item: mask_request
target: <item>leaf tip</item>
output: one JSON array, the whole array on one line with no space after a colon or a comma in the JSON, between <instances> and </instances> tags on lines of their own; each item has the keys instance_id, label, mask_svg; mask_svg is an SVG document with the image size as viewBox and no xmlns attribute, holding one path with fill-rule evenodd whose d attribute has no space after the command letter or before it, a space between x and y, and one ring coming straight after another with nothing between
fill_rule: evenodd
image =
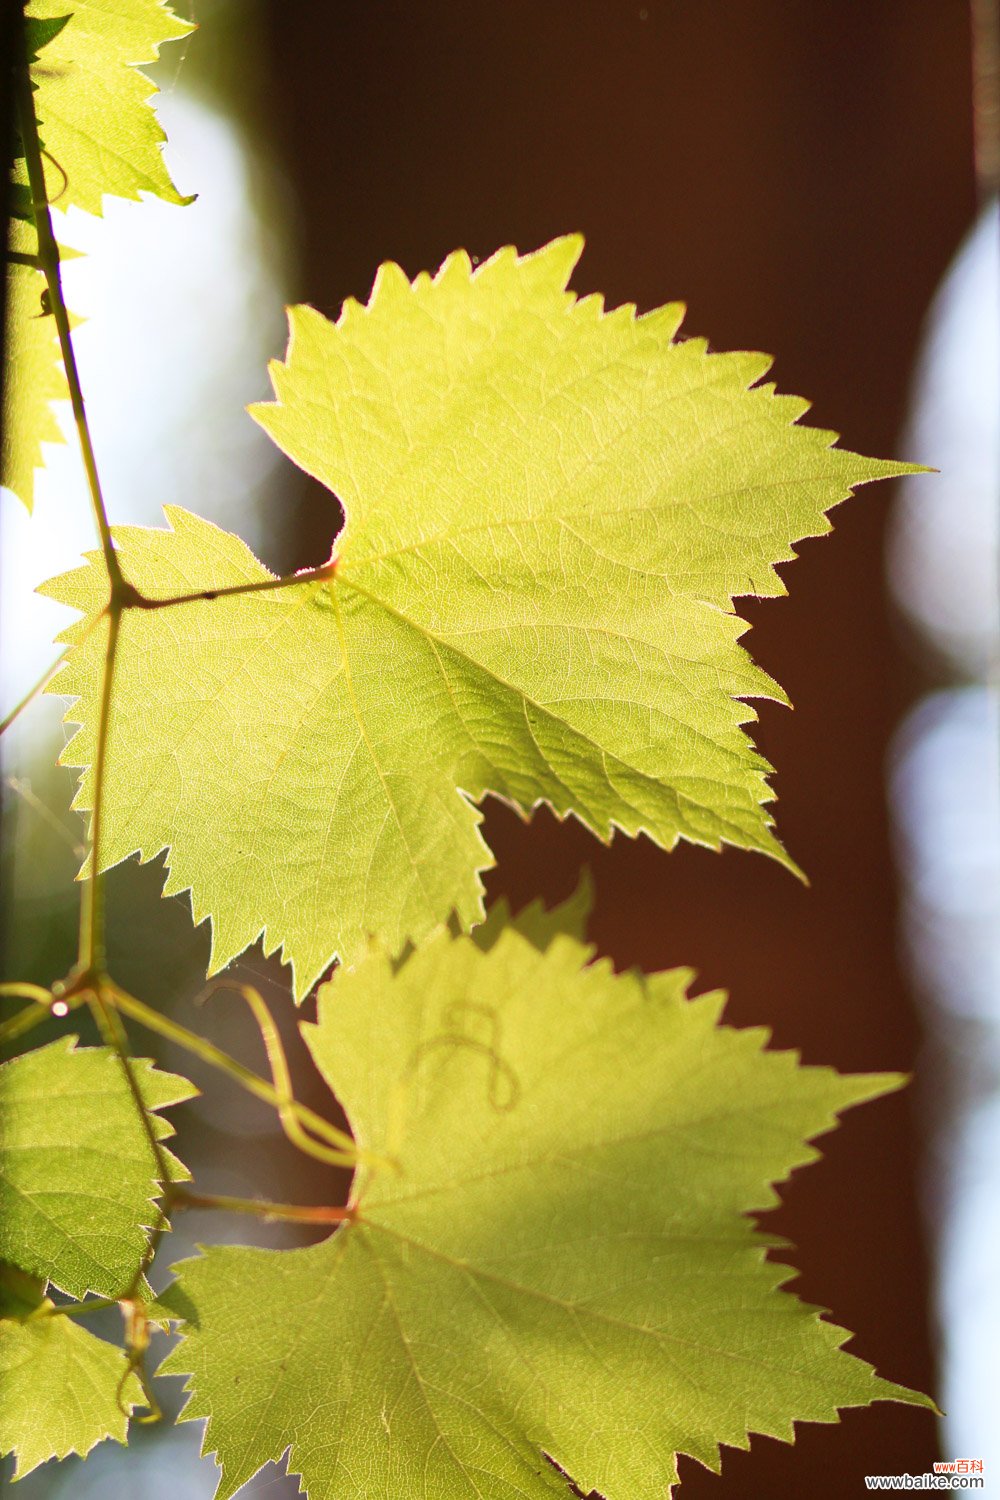
<instances>
[{"instance_id":1,"label":"leaf tip","mask_svg":"<svg viewBox=\"0 0 1000 1500\"><path fill-rule=\"evenodd\" d=\"M583 253L585 246L585 236L580 232L572 232L555 239L535 250L518 257L519 265L533 265L551 274L560 289L565 289Z\"/></svg>"}]
</instances>

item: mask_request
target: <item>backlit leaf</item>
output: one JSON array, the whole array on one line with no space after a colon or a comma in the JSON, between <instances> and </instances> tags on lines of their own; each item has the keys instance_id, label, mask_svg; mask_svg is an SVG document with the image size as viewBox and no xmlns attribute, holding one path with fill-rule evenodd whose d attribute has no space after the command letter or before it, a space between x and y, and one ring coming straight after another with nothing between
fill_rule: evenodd
<instances>
[{"instance_id":1,"label":"backlit leaf","mask_svg":"<svg viewBox=\"0 0 1000 1500\"><path fill-rule=\"evenodd\" d=\"M4 355L2 458L0 465L0 483L12 490L30 511L34 500L34 470L42 464L42 443L64 441L50 402L69 399L54 316L44 312L45 278L41 272L27 265L12 263L7 266L7 345ZM14 219L10 226L9 246L15 252L34 254L36 247L34 231L26 224Z\"/></svg>"},{"instance_id":2,"label":"backlit leaf","mask_svg":"<svg viewBox=\"0 0 1000 1500\"><path fill-rule=\"evenodd\" d=\"M286 1451L312 1499L528 1500L567 1493L555 1461L581 1488L617 1500L661 1500L675 1481L677 1452L717 1468L720 1443L745 1447L752 1431L792 1441L794 1420L834 1421L838 1408L883 1399L930 1404L839 1349L846 1334L780 1288L792 1272L764 1258L769 1242L743 1215L775 1204L774 1183L817 1155L806 1140L833 1127L836 1111L897 1086L893 1076L845 1077L763 1049L765 1033L719 1027L720 995L686 999L687 972L616 976L573 938L555 935L544 952L510 928L484 954L471 939L441 933L396 968L379 952L321 990L318 1024L303 1027L316 1062L344 1105L359 1142L398 1160L399 1172L359 1172L351 1199L358 1216L321 1245L291 1252L219 1247L185 1263L163 1301L182 1321L183 1338L162 1369L189 1376L185 1419L208 1418L204 1446L222 1465L221 1500Z\"/></svg>"},{"instance_id":3,"label":"backlit leaf","mask_svg":"<svg viewBox=\"0 0 1000 1500\"><path fill-rule=\"evenodd\" d=\"M157 1223L157 1166L117 1054L106 1048L76 1048L74 1036L65 1038L0 1065L0 1258L79 1299L89 1292L115 1297L127 1289L142 1261L150 1227ZM185 1079L157 1070L148 1060L136 1059L132 1065L158 1141L168 1139L174 1130L157 1112L198 1092ZM173 1181L189 1176L179 1161L163 1147Z\"/></svg>"},{"instance_id":4,"label":"backlit leaf","mask_svg":"<svg viewBox=\"0 0 1000 1500\"><path fill-rule=\"evenodd\" d=\"M0 1283L0 1454L15 1454L14 1478L21 1478L48 1459L85 1454L107 1437L125 1443L128 1425L127 1411L144 1400L137 1376L127 1373L125 1354L64 1315L57 1314L37 1283L31 1306L19 1305L13 1317Z\"/></svg>"},{"instance_id":5,"label":"backlit leaf","mask_svg":"<svg viewBox=\"0 0 1000 1500\"><path fill-rule=\"evenodd\" d=\"M730 611L734 595L782 593L774 564L792 558L794 540L828 530L825 512L857 484L904 470L831 448L832 434L797 425L806 403L759 384L770 363L762 354L707 354L704 340L675 341L681 310L674 305L641 317L565 291L581 242L566 238L524 258L506 249L475 271L461 252L411 285L396 266L383 266L367 308L349 302L335 325L310 308L293 309L288 361L273 368L278 403L256 408L257 419L296 461L338 493L347 513L331 578L267 591L268 572L238 539L175 508L167 532L125 527L116 533L126 576L151 598L265 585L264 590L125 615L116 666L102 848L106 863L168 851L168 893L190 888L195 920L213 919L212 969L220 968L260 934L292 964L300 997L336 956L352 964L373 932L394 952L456 913L465 926L482 917L480 871L490 863L476 805L490 791L527 811L543 800L609 840L615 827L669 847L680 837L717 848L724 841L788 860L771 829L767 767L743 731L750 696L783 696L738 644L746 625ZM104 634L95 628L52 689L81 698L68 717L84 725L64 758L84 768L93 761ZM107 598L103 562L48 584L47 592L92 617ZM86 775L76 805L92 806L93 776Z\"/></svg>"},{"instance_id":6,"label":"backlit leaf","mask_svg":"<svg viewBox=\"0 0 1000 1500\"><path fill-rule=\"evenodd\" d=\"M29 0L26 13L37 37L47 37L31 67L35 108L45 154L44 165L48 198L62 210L74 205L100 215L104 194L136 199L143 190L175 203L191 201L179 195L167 173L162 156L163 134L149 103L157 88L136 66L155 61L162 43L187 35L193 28L159 0ZM26 181L23 159L19 164L19 181ZM49 25L69 16L53 33Z\"/></svg>"}]
</instances>

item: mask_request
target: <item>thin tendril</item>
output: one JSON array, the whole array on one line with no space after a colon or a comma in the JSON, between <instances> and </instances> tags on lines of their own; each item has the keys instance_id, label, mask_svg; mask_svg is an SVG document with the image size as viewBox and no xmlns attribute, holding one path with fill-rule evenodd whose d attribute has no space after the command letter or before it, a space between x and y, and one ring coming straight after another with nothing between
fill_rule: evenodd
<instances>
[{"instance_id":1,"label":"thin tendril","mask_svg":"<svg viewBox=\"0 0 1000 1500\"><path fill-rule=\"evenodd\" d=\"M86 849L53 811L33 790L29 782L13 776L7 776L3 783L14 793L71 848L74 854L79 858L85 857Z\"/></svg>"},{"instance_id":2,"label":"thin tendril","mask_svg":"<svg viewBox=\"0 0 1000 1500\"><path fill-rule=\"evenodd\" d=\"M85 643L102 617L102 613L97 613L84 625L79 634L14 706L0 723L0 735L7 731L26 708L30 706L36 697L45 690L71 655L72 651Z\"/></svg>"},{"instance_id":3,"label":"thin tendril","mask_svg":"<svg viewBox=\"0 0 1000 1500\"><path fill-rule=\"evenodd\" d=\"M0 723L0 734L4 733L17 719L20 715L48 685L66 660L71 648L67 648L15 705Z\"/></svg>"},{"instance_id":4,"label":"thin tendril","mask_svg":"<svg viewBox=\"0 0 1000 1500\"><path fill-rule=\"evenodd\" d=\"M172 1191L171 1206L181 1209L211 1209L255 1215L267 1221L283 1221L307 1224L332 1224L356 1221L357 1215L352 1207L302 1206L214 1194L201 1194L179 1186Z\"/></svg>"},{"instance_id":5,"label":"thin tendril","mask_svg":"<svg viewBox=\"0 0 1000 1500\"><path fill-rule=\"evenodd\" d=\"M286 1136L301 1151L326 1164L337 1166L355 1166L358 1152L352 1147L351 1151L332 1149L312 1139L301 1124L294 1110L295 1101L291 1077L280 1036L270 1012L260 993L253 986L229 979L222 979L212 984L204 994L204 999L223 990L229 990L240 995L250 1007L261 1033L269 1063L277 1099L277 1110L279 1121Z\"/></svg>"},{"instance_id":6,"label":"thin tendril","mask_svg":"<svg viewBox=\"0 0 1000 1500\"><path fill-rule=\"evenodd\" d=\"M146 1028L170 1040L228 1076L256 1097L277 1110L280 1096L272 1084L208 1040L141 1002L110 980L106 989L117 1008ZM356 1144L348 1134L330 1123L309 1107L296 1100L289 1107L294 1110L297 1119L315 1135L366 1165L395 1168L395 1164L384 1157Z\"/></svg>"}]
</instances>

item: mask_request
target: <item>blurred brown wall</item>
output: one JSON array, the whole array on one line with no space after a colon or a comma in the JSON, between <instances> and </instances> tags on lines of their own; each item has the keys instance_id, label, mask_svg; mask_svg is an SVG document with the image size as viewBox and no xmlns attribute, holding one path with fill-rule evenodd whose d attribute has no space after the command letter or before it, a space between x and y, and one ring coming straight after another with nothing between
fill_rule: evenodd
<instances>
[{"instance_id":1,"label":"blurred brown wall","mask_svg":"<svg viewBox=\"0 0 1000 1500\"><path fill-rule=\"evenodd\" d=\"M412 274L461 244L480 256L509 241L527 250L568 229L583 229L589 243L576 285L648 307L679 296L689 303L688 331L708 334L715 346L776 350L778 386L813 398L815 421L841 430L850 447L896 455L919 328L932 292L973 213L967 6L956 0L505 0L504 4L369 0L267 0L272 73L259 108L283 150L303 214L299 296L334 314L345 294L365 296L379 260L394 257ZM792 599L748 605L754 654L791 692L795 713L766 705L758 741L778 768L779 830L813 882L808 890L756 856L679 849L670 855L620 838L608 851L578 829L539 814L530 828L492 805L486 831L500 863L490 885L520 901L565 895L585 862L597 878L596 940L622 965L695 964L705 983L732 990L731 1019L772 1025L779 1045L801 1047L807 1059L853 1069L910 1068L922 1057L916 1020L897 964L893 881L882 792L886 741L911 691L883 599L881 537L891 495L880 486L843 507L832 539L804 544L800 561L785 572ZM917 1201L920 1131L912 1092L861 1110L827 1145L827 1161L796 1178L769 1227L795 1240L800 1292L861 1333L852 1347L889 1377L927 1389L935 1383L927 1315L928 1268ZM930 1468L937 1436L926 1415L883 1405L832 1428L802 1428L795 1450L758 1438L750 1456L729 1454L721 1481L686 1465L685 1497L846 1496L863 1491L861 1475ZM302 479L298 561L324 559L334 519L328 497Z\"/></svg>"}]
</instances>

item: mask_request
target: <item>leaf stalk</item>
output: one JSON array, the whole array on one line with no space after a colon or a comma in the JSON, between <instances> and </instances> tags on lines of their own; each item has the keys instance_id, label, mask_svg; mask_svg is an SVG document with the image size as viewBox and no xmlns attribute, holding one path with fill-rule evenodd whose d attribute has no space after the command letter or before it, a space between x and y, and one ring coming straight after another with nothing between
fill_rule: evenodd
<instances>
[{"instance_id":1,"label":"leaf stalk","mask_svg":"<svg viewBox=\"0 0 1000 1500\"><path fill-rule=\"evenodd\" d=\"M168 1039L213 1067L225 1073L250 1093L277 1110L283 1101L275 1086L203 1037L146 1005L110 980L108 989L117 1008L146 1028ZM322 1140L341 1149L345 1158L342 1165L353 1166L360 1161L372 1166L392 1167L386 1159L357 1145L350 1135L336 1127L306 1105L294 1100L287 1105L300 1123Z\"/></svg>"},{"instance_id":2,"label":"leaf stalk","mask_svg":"<svg viewBox=\"0 0 1000 1500\"><path fill-rule=\"evenodd\" d=\"M171 1196L172 1205L178 1208L195 1209L214 1209L254 1215L269 1221L283 1221L307 1224L334 1224L357 1221L356 1210L349 1206L303 1206L223 1195L197 1193L184 1188L175 1188Z\"/></svg>"},{"instance_id":3,"label":"leaf stalk","mask_svg":"<svg viewBox=\"0 0 1000 1500\"><path fill-rule=\"evenodd\" d=\"M55 319L76 429L88 485L91 504L105 562L113 586L124 582L114 548L101 488L72 339L68 311L61 284L61 258L53 230L44 172L43 155L34 105L29 63L26 55L21 66L15 70L16 108L32 200L32 208L38 240L37 262L45 276L51 310Z\"/></svg>"}]
</instances>

